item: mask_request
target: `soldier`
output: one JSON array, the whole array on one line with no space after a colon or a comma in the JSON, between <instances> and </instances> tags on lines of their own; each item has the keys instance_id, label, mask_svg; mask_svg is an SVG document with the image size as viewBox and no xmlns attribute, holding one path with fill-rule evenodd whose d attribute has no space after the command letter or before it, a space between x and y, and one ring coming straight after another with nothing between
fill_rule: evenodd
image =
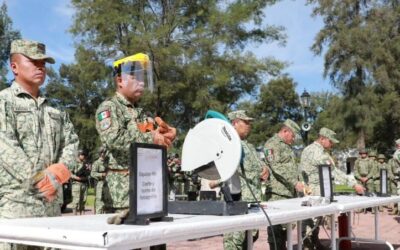
<instances>
[{"instance_id":1,"label":"soldier","mask_svg":"<svg viewBox=\"0 0 400 250\"><path fill-rule=\"evenodd\" d=\"M243 151L242 159L235 175L231 178L229 186L235 195L233 196L235 200L240 200L250 202L254 202L256 198L259 202L261 199L261 179L265 178L266 168L265 164L260 160L254 146L247 141L246 139L251 129L251 123L254 119L248 116L244 110L237 110L228 114L228 117L240 138ZM234 232L236 233L224 234L224 249L247 249L247 243L245 235L245 232ZM253 242L258 238L258 231L253 231ZM253 197L252 193L257 196ZM251 191L249 188L250 185Z\"/></svg>"},{"instance_id":2,"label":"soldier","mask_svg":"<svg viewBox=\"0 0 400 250\"><path fill-rule=\"evenodd\" d=\"M394 154L393 154L392 171L394 175L394 180L396 187L394 192L392 191L395 195L400 195L400 183L399 179L400 173L400 139L397 139L395 142L396 146L396 150ZM389 214L393 215L400 215L400 203L396 203L395 206L394 210Z\"/></svg>"},{"instance_id":3,"label":"soldier","mask_svg":"<svg viewBox=\"0 0 400 250\"><path fill-rule=\"evenodd\" d=\"M377 169L375 170L374 179L375 192L380 192L380 171L381 169L385 169L388 170L388 179L389 181L392 177L389 171L389 165L385 162L386 160L386 158L384 154L379 154L378 157Z\"/></svg>"},{"instance_id":4,"label":"soldier","mask_svg":"<svg viewBox=\"0 0 400 250\"><path fill-rule=\"evenodd\" d=\"M306 190L306 194L313 195L320 195L319 170L318 165L329 165L333 167L332 171L335 181L346 184L349 182L354 185L356 180L349 181L347 177L346 175L335 167L335 162L329 152L335 144L339 142L336 138L336 133L328 128L320 128L318 139L304 149L301 155L300 166L301 178L307 186ZM319 218L305 220L302 224L302 231L303 237L306 236L304 243L304 249L324 249L325 247L321 244L318 236L319 234L319 226L315 227L315 225L319 225L323 217L317 217ZM356 191L359 192L363 192L363 187L355 184Z\"/></svg>"},{"instance_id":5,"label":"soldier","mask_svg":"<svg viewBox=\"0 0 400 250\"><path fill-rule=\"evenodd\" d=\"M355 161L354 168L354 176L358 183L362 185L369 192L374 192L374 180L373 180L375 172L375 164L368 157L368 152L364 149L363 149L359 151L359 153L360 157Z\"/></svg>"},{"instance_id":6,"label":"soldier","mask_svg":"<svg viewBox=\"0 0 400 250\"><path fill-rule=\"evenodd\" d=\"M96 128L102 142L106 146L110 156L110 162L108 172L106 178L111 198L109 206L112 212L122 212L108 219L108 223L121 223L128 215L127 210L129 206L129 196L128 192L129 188L129 149L132 142L161 144L170 147L176 135L176 129L171 127L160 119L155 119L160 126L155 130L151 121L145 115L141 108L137 107L137 103L144 92L146 88L152 89L152 72L151 67L152 63L147 55L140 53L113 62L114 70L114 79L116 92L114 96L101 103L96 112Z\"/></svg>"},{"instance_id":7,"label":"soldier","mask_svg":"<svg viewBox=\"0 0 400 250\"><path fill-rule=\"evenodd\" d=\"M0 219L14 218L60 216L61 212L59 199L62 192L61 184L67 182L70 176L69 170L74 164L78 143L78 138L68 117L67 113L51 105L49 101L41 93L39 87L44 83L46 74L46 63L55 63L54 59L45 54L45 45L36 41L22 40L15 40L11 43L10 60L10 66L15 78L11 86L0 92ZM0 249L27 249L27 246L11 244L0 244Z\"/></svg>"},{"instance_id":8,"label":"soldier","mask_svg":"<svg viewBox=\"0 0 400 250\"><path fill-rule=\"evenodd\" d=\"M87 156L84 150L79 150L78 153L77 163L71 172L73 173L71 177L72 181L72 195L73 199L72 203L73 211L74 215L77 215L78 211L81 215L85 210L85 204L87 199L88 179L90 175L91 170L91 166L87 161Z\"/></svg>"},{"instance_id":9,"label":"soldier","mask_svg":"<svg viewBox=\"0 0 400 250\"><path fill-rule=\"evenodd\" d=\"M104 201L108 196L108 188L105 182L105 178L106 178L109 161L109 158L105 146L101 146L99 150L99 158L94 162L92 166L91 177L95 179L96 180L95 195L95 213L98 214L107 213L107 210L104 205Z\"/></svg>"},{"instance_id":10,"label":"soldier","mask_svg":"<svg viewBox=\"0 0 400 250\"><path fill-rule=\"evenodd\" d=\"M295 154L291 148L296 136L299 136L300 128L294 121L287 119L277 134L276 134L265 143L264 150L267 163L270 169L270 183L269 188L266 193L266 199L270 201L292 198L296 197L298 192L302 191L304 189L304 185L299 182L298 169L295 158ZM286 229L284 225L276 225L267 228L268 234L268 241L271 249L275 249L274 243L271 230L273 230L275 236L277 249L286 249Z\"/></svg>"}]
</instances>

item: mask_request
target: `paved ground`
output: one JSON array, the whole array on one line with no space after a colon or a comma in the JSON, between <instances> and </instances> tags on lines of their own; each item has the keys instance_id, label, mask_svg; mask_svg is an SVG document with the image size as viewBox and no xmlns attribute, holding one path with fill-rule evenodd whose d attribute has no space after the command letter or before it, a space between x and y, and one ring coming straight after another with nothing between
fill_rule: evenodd
<instances>
[{"instance_id":1,"label":"paved ground","mask_svg":"<svg viewBox=\"0 0 400 250\"><path fill-rule=\"evenodd\" d=\"M393 216L388 214L388 210L386 208L384 211L379 213L380 220L380 231L381 239L392 243L394 249L400 249L400 216ZM223 236L216 236L198 240L176 242L168 244L167 248L174 250L186 250L199 249L216 250L223 249ZM352 223L355 236L361 238L374 238L374 215L370 213L364 214L365 213L354 214ZM352 242L352 249L361 250L380 250L389 249L388 247L382 244L360 243L359 244ZM269 245L268 247L266 229L260 230L260 238L255 242L254 249L259 250L269 250ZM329 246L330 242L329 237L330 233L329 229L325 232L322 228L320 231L320 237L324 245ZM72 209L67 208L67 212L62 215L67 216L72 216ZM93 214L92 209L87 208L84 214ZM296 230L293 230L293 239L297 239Z\"/></svg>"}]
</instances>

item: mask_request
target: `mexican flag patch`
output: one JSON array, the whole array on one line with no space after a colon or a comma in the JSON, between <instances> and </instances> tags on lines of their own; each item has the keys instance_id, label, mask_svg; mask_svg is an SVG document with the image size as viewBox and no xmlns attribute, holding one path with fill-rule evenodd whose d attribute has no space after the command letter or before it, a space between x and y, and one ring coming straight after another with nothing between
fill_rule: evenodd
<instances>
[{"instance_id":1,"label":"mexican flag patch","mask_svg":"<svg viewBox=\"0 0 400 250\"><path fill-rule=\"evenodd\" d=\"M107 110L105 111L104 111L98 114L97 119L98 117L98 121L101 121L109 117L110 117L110 112L111 111Z\"/></svg>"},{"instance_id":2,"label":"mexican flag patch","mask_svg":"<svg viewBox=\"0 0 400 250\"><path fill-rule=\"evenodd\" d=\"M265 149L265 156L268 161L273 161L274 159L274 154L273 149Z\"/></svg>"}]
</instances>

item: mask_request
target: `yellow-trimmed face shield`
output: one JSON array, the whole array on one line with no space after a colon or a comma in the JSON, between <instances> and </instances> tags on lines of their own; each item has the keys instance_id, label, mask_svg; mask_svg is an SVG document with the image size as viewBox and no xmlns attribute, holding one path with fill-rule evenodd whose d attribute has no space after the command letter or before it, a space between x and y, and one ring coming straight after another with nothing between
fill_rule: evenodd
<instances>
[{"instance_id":1,"label":"yellow-trimmed face shield","mask_svg":"<svg viewBox=\"0 0 400 250\"><path fill-rule=\"evenodd\" d=\"M153 92L154 88L153 75L152 67L152 63L148 56L148 55L142 53L138 53L131 56L126 57L118 60L113 63L113 70L114 76L119 76L126 80L127 77L131 77L136 81L144 84L144 88L149 90L149 91Z\"/></svg>"}]
</instances>

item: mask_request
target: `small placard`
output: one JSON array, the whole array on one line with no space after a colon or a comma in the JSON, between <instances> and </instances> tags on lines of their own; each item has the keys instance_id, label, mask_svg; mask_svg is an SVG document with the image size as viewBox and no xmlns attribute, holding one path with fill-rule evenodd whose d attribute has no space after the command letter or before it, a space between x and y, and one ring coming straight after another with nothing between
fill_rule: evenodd
<instances>
[{"instance_id":1,"label":"small placard","mask_svg":"<svg viewBox=\"0 0 400 250\"><path fill-rule=\"evenodd\" d=\"M321 196L327 198L331 201L333 201L333 192L332 185L331 166L329 165L319 165L319 174L320 186L320 190Z\"/></svg>"},{"instance_id":2,"label":"small placard","mask_svg":"<svg viewBox=\"0 0 400 250\"><path fill-rule=\"evenodd\" d=\"M166 159L166 148L162 146L151 144L133 143L130 150L131 154L130 161L130 176L129 199L130 209L129 216L125 223L126 224L148 224L150 219L160 219L168 214L167 203L167 191L168 187Z\"/></svg>"}]
</instances>

